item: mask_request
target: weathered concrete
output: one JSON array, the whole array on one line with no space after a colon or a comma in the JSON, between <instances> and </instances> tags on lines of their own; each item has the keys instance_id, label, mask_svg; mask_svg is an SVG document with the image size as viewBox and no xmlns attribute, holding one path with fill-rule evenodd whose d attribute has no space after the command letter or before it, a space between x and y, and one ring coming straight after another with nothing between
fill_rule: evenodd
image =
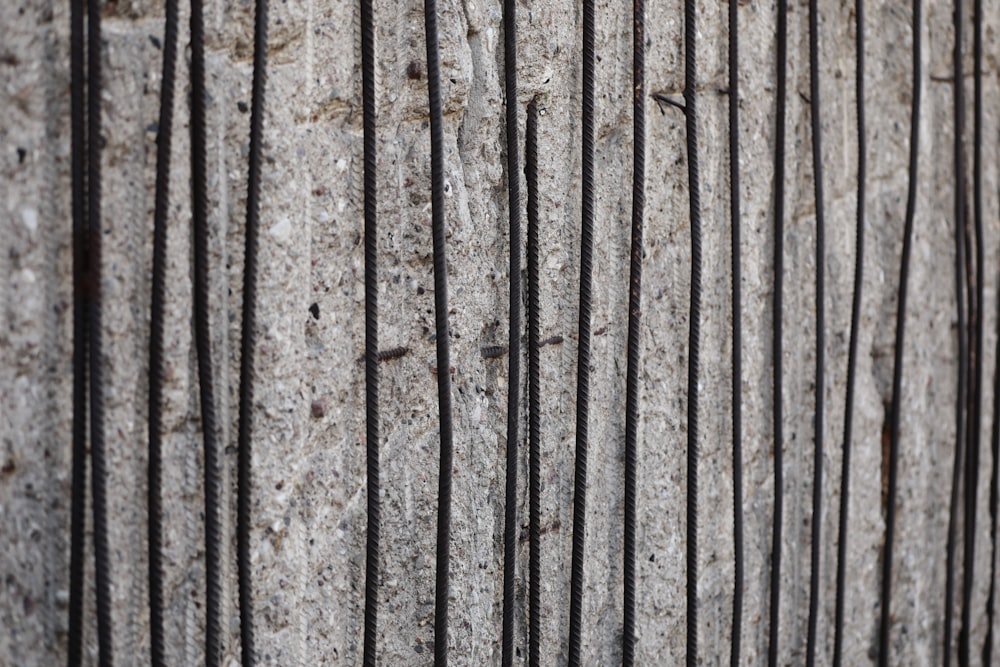
<instances>
[{"instance_id":1,"label":"weathered concrete","mask_svg":"<svg viewBox=\"0 0 1000 667\"><path fill-rule=\"evenodd\" d=\"M365 544L364 349L359 12L353 3L272 2L255 415L253 535L257 646L261 665L352 665L361 661ZM0 665L56 664L64 660L67 623L72 309L70 267L68 2L14 0L0 4ZM455 441L451 656L455 665L499 664L506 398L506 360L483 360L480 346L507 342L506 168L501 3L443 0L441 6ZM380 662L386 665L430 665L432 655L438 408L433 367L429 138L421 3L412 0L377 1L380 342L411 353L382 365L383 601L380 616ZM145 664L149 649L145 566L146 360L162 8L152 0L119 0L106 5L104 135L105 363L117 663ZM944 547L955 427L951 5L936 1L925 7L920 183L908 317L892 660L901 666L940 663L944 591ZM646 262L644 275L640 423L638 664L679 664L684 656L685 434L690 242L683 115L648 102ZM576 3L537 0L518 6L522 134L524 106L539 93L543 333L565 341L542 349L543 663L565 665L571 521L580 213L580 8ZM868 182L864 300L855 413L845 665L872 664L877 622L883 528L883 406L890 400L896 290L907 180L911 51L910 11L888 0L867 3ZM597 240L584 642L585 664L610 665L620 660L626 268L631 200L631 28L629 7L597 2ZM731 326L725 2L699 2L699 120L706 262L702 329L699 631L704 664L728 664L732 621ZM741 5L746 578L744 665L766 661L772 504L772 292L775 3L753 0ZM803 664L810 565L814 319L814 207L809 129L807 11L804 3L790 3L785 313L785 539L783 545L781 664ZM204 604L200 430L192 343L186 83L177 89L168 278L168 381L165 389L167 628L171 664L201 661ZM821 2L823 140L828 240L825 459L820 664L829 664L831 649L843 414L856 211L854 12L850 3ZM207 2L213 341L218 364L226 479L233 482L253 8L248 0ZM679 0L650 4L647 18L647 88L676 95L683 87L682 7ZM988 478L980 478L974 646L985 638ZM988 5L985 137L997 137L996 33L1000 7ZM995 142L984 145L987 257L995 257L999 228ZM239 660L234 540L226 544L226 664ZM995 331L998 279L989 260L986 291L987 331ZM993 370L996 334L987 334L984 369ZM519 549L519 593L525 594L527 547ZM96 655L91 588L86 645ZM182 29L179 81L186 82L186 28ZM227 496L226 531L235 528L235 496ZM518 616L520 655L527 655L524 612Z\"/></svg>"}]
</instances>

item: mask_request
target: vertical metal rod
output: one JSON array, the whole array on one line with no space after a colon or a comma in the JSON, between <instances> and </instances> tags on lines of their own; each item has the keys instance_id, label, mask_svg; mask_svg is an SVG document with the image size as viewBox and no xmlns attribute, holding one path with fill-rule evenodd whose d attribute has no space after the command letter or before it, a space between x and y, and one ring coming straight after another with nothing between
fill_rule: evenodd
<instances>
[{"instance_id":1,"label":"vertical metal rod","mask_svg":"<svg viewBox=\"0 0 1000 667\"><path fill-rule=\"evenodd\" d=\"M165 298L167 263L167 231L170 195L170 177L175 76L178 32L178 0L166 0L159 120L157 135L157 150L150 312L148 423L148 457L147 474L149 586L150 636L151 664L158 667L166 664L165 651L164 622L162 498L162 453L164 360L163 355Z\"/></svg>"},{"instance_id":2,"label":"vertical metal rod","mask_svg":"<svg viewBox=\"0 0 1000 667\"><path fill-rule=\"evenodd\" d=\"M433 265L435 292L435 309L438 395L440 428L440 462L439 469L434 660L435 667L446 667L448 660L448 614L450 555L450 537L453 443L447 277L444 183L444 156L443 117L441 101L439 44L436 0L424 0L424 5L431 143Z\"/></svg>"},{"instance_id":3,"label":"vertical metal rod","mask_svg":"<svg viewBox=\"0 0 1000 667\"><path fill-rule=\"evenodd\" d=\"M520 180L517 83L517 47L516 0L503 0L503 15L505 55L504 61L506 108L506 137L509 220L509 310L508 359L508 386L504 539L504 565L502 621L502 665L512 667L514 660L516 551L518 538L517 505L517 479L521 382L520 378L521 302L521 237Z\"/></svg>"},{"instance_id":4,"label":"vertical metal rod","mask_svg":"<svg viewBox=\"0 0 1000 667\"><path fill-rule=\"evenodd\" d=\"M637 481L638 455L639 387L642 261L644 252L643 241L645 170L645 0L633 0L633 145L632 212L627 348L626 416L624 504L624 587L623 667L631 667L635 660L636 580Z\"/></svg>"},{"instance_id":5,"label":"vertical metal rod","mask_svg":"<svg viewBox=\"0 0 1000 667\"><path fill-rule=\"evenodd\" d=\"M89 354L89 391L91 464L97 606L99 661L100 667L110 667L113 663L113 616L111 592L111 557L108 531L105 447L102 324L102 215L101 211L102 87L101 0L89 0L87 30L87 206L87 314Z\"/></svg>"},{"instance_id":6,"label":"vertical metal rod","mask_svg":"<svg viewBox=\"0 0 1000 667\"><path fill-rule=\"evenodd\" d=\"M74 667L82 663L84 599L86 505L87 493L87 394L88 340L86 283L88 278L88 209L86 196L88 164L86 110L86 71L85 18L86 0L70 0L71 45L70 50L71 82L72 241L73 247L73 393L70 588L68 631L67 665Z\"/></svg>"},{"instance_id":7,"label":"vertical metal rod","mask_svg":"<svg viewBox=\"0 0 1000 667\"><path fill-rule=\"evenodd\" d=\"M840 510L838 529L833 663L835 667L840 667L842 660L848 534L849 521L850 461L852 442L852 429L856 391L858 344L860 325L864 271L864 246L867 167L865 111L864 64L864 0L855 0L856 38L856 107L858 154L857 198L855 237L855 265L848 361L841 473Z\"/></svg>"},{"instance_id":8,"label":"vertical metal rod","mask_svg":"<svg viewBox=\"0 0 1000 667\"><path fill-rule=\"evenodd\" d=\"M237 511L237 541L241 658L243 667L253 667L255 662L251 554L252 456L252 414L254 402L254 374L260 193L267 62L267 0L256 0L254 34L253 76L252 85L244 264L240 375L239 385Z\"/></svg>"},{"instance_id":9,"label":"vertical metal rod","mask_svg":"<svg viewBox=\"0 0 1000 667\"><path fill-rule=\"evenodd\" d=\"M967 427L968 453L966 460L966 498L964 526L962 605L962 628L960 636L960 661L967 666L971 660L971 638L973 615L972 605L974 578L977 508L981 439L982 402L984 367L984 237L982 189L982 144L984 140L982 130L983 111L982 106L982 25L983 21L982 0L973 0L974 80L973 200L975 276L973 285L969 285L971 301L970 310L972 345L970 366L972 391ZM967 220L963 220L968 238Z\"/></svg>"},{"instance_id":10,"label":"vertical metal rod","mask_svg":"<svg viewBox=\"0 0 1000 667\"><path fill-rule=\"evenodd\" d=\"M696 101L697 97L696 37L697 33L696 0L685 0L684 22L685 46L685 86L684 90L689 194L689 214L691 230L691 282L690 293L687 404L687 529L686 552L686 599L687 628L686 661L688 667L696 667L698 660L698 475L698 425L701 303L702 299L702 243Z\"/></svg>"},{"instance_id":11,"label":"vertical metal rod","mask_svg":"<svg viewBox=\"0 0 1000 667\"><path fill-rule=\"evenodd\" d=\"M895 526L902 401L902 387L907 297L915 212L917 203L920 111L922 80L921 0L913 0L912 7L912 86L911 127L907 202L905 216L899 287L896 314L896 332L895 337L888 482L886 509L886 528L882 567L882 575L878 662L881 667L887 667L890 659L891 619L891 596Z\"/></svg>"},{"instance_id":12,"label":"vertical metal rod","mask_svg":"<svg viewBox=\"0 0 1000 667\"><path fill-rule=\"evenodd\" d=\"M731 667L740 665L743 603L744 571L742 428L742 303L740 182L739 177L739 79L738 0L729 0L729 44L728 48L730 183L731 261L732 281L732 445L734 548L734 587L730 661Z\"/></svg>"},{"instance_id":13,"label":"vertical metal rod","mask_svg":"<svg viewBox=\"0 0 1000 667\"><path fill-rule=\"evenodd\" d=\"M539 203L537 163L537 129L539 112L537 100L533 99L528 106L526 124L525 172L527 195L527 266L529 286L527 308L528 318L529 432L529 586L529 667L540 667L541 608L540 599L540 513L541 452L540 433L540 327L539 268Z\"/></svg>"},{"instance_id":14,"label":"vertical metal rod","mask_svg":"<svg viewBox=\"0 0 1000 667\"><path fill-rule=\"evenodd\" d=\"M194 248L194 319L204 454L205 517L206 613L205 665L215 667L221 659L221 486L217 431L209 297L209 239L207 201L206 83L205 79L203 5L202 0L192 0L190 25L191 35L191 137L192 213Z\"/></svg>"},{"instance_id":15,"label":"vertical metal rod","mask_svg":"<svg viewBox=\"0 0 1000 667\"><path fill-rule=\"evenodd\" d=\"M576 421L571 579L570 604L569 667L581 666L582 619L585 543L589 414L591 324L594 223L595 71L596 63L595 40L595 0L583 0L582 97L582 207L577 372Z\"/></svg>"},{"instance_id":16,"label":"vertical metal rod","mask_svg":"<svg viewBox=\"0 0 1000 667\"><path fill-rule=\"evenodd\" d=\"M964 91L964 76L962 68L963 34L963 0L955 0L953 9L954 31L953 73L954 79L954 148L953 152L955 185L954 222L956 257L955 274L958 340L958 367L956 413L956 434L946 556L944 667L951 665L955 588L955 569L959 524L958 520L960 491L968 432L969 333L966 295L967 267L964 155L965 100Z\"/></svg>"},{"instance_id":17,"label":"vertical metal rod","mask_svg":"<svg viewBox=\"0 0 1000 667\"><path fill-rule=\"evenodd\" d=\"M774 280L772 358L773 374L773 413L772 417L774 473L774 511L773 515L769 614L768 667L777 667L779 650L780 592L783 507L783 435L782 342L784 241L785 145L787 84L787 0L778 0L777 15L777 98L775 152Z\"/></svg>"},{"instance_id":18,"label":"vertical metal rod","mask_svg":"<svg viewBox=\"0 0 1000 667\"><path fill-rule=\"evenodd\" d=\"M367 518L363 665L367 667L375 667L377 663L377 643L380 565L380 452L378 326L377 157L374 9L372 0L360 0L361 20L364 158L365 336L366 430L367 466Z\"/></svg>"},{"instance_id":19,"label":"vertical metal rod","mask_svg":"<svg viewBox=\"0 0 1000 667\"><path fill-rule=\"evenodd\" d=\"M815 395L813 496L811 526L811 562L806 664L811 667L815 664L816 639L819 610L822 530L823 459L825 389L824 369L825 363L825 234L822 157L822 131L820 98L818 4L816 0L810 0L809 9L810 99L814 192L816 216L816 272L815 295L816 320Z\"/></svg>"}]
</instances>

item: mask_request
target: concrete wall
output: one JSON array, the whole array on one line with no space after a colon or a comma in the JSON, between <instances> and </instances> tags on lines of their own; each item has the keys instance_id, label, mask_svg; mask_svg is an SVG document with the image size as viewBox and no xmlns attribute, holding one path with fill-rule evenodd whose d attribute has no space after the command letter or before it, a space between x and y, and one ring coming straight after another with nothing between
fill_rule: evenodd
<instances>
[{"instance_id":1,"label":"concrete wall","mask_svg":"<svg viewBox=\"0 0 1000 667\"><path fill-rule=\"evenodd\" d=\"M352 2L273 0L263 191L253 508L257 648L261 665L353 665L361 661L365 512L360 45L358 7ZM68 2L12 0L0 4L0 664L57 664L65 660L69 558L71 307ZM456 462L450 648L454 665L499 664L506 401L506 361L482 359L479 347L506 343L508 248L501 3L441 0ZM431 664L438 447L431 271L429 130L425 78L406 76L412 62L423 73L422 4L413 0L377 1L380 337L383 347L409 346L408 356L382 364L382 604L379 661L386 666ZM106 2L104 119L104 327L116 662L148 663L145 497L148 318L153 193L163 8L152 0ZM957 379L953 264L952 9L948 2L927 2L925 17L920 182L908 314L894 600L893 662L902 666L941 662L946 541ZM638 550L638 664L677 664L683 659L687 344L690 257L684 118L677 110L647 102L646 268L643 299ZM539 126L542 229L542 336L562 335L563 344L542 348L543 663L565 665L569 586L580 208L580 4L562 0L518 4L521 131L525 105L537 93L546 109ZM909 144L911 21L906 2L870 1L866 9L869 164L864 298L854 432L845 665L874 663L879 598L885 405L891 397L893 335ZM631 8L597 0L597 217L584 663L604 666L620 661L626 278L631 190ZM698 2L703 224L705 231L698 631L703 664L727 664L732 605L731 330L725 2ZM740 1L741 52L746 558L743 665L763 665L767 646L772 503L771 401L775 5L772 1ZM781 664L803 664L808 600L813 451L814 203L810 156L806 3L790 2L788 143L786 182L785 539L783 545ZM186 8L182 18L169 234L165 466L167 639L171 665L203 661L204 600L201 446L192 348ZM830 660L856 189L854 10L851 2L821 1L821 94L827 217L826 450L822 522L820 665ZM253 2L214 0L206 3L213 343L217 366L227 489L234 492L236 388L250 98ZM998 131L995 39L1000 6L988 5L985 24L987 331L995 331ZM679 0L650 3L647 17L648 92L679 93L683 86L682 8ZM980 483L974 647L986 636L985 598L990 554L986 478ZM235 538L226 543L225 664L237 664L239 631L235 588ZM86 645L97 656L91 583ZM235 493L226 494L227 535L235 534ZM519 546L519 592L525 592L527 542ZM989 379L996 334L988 333L983 364ZM524 614L518 615L520 655L527 655ZM518 496L526 525L526 491Z\"/></svg>"}]
</instances>

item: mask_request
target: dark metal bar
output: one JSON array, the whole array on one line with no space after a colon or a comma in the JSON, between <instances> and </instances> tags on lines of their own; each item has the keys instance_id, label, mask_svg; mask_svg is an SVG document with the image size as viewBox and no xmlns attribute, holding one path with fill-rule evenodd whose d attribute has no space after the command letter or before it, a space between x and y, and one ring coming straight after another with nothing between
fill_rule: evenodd
<instances>
[{"instance_id":1,"label":"dark metal bar","mask_svg":"<svg viewBox=\"0 0 1000 667\"><path fill-rule=\"evenodd\" d=\"M956 262L955 266L958 344L958 368L956 414L956 434L946 556L944 664L948 667L951 662L953 631L953 615L955 591L955 568L959 523L958 519L960 490L968 432L969 338L969 332L966 295L967 267L964 154L965 101L962 65L963 35L963 0L955 0L953 14L955 39L953 56L954 134L955 221Z\"/></svg>"},{"instance_id":2,"label":"dark metal bar","mask_svg":"<svg viewBox=\"0 0 1000 667\"><path fill-rule=\"evenodd\" d=\"M867 167L865 112L864 65L864 0L856 0L855 6L856 34L856 106L858 153L857 209L855 235L855 265L848 361L841 474L840 511L838 533L833 665L840 667L842 660L848 534L851 443L856 389L858 345L860 326L864 269L864 246Z\"/></svg>"},{"instance_id":3,"label":"dark metal bar","mask_svg":"<svg viewBox=\"0 0 1000 667\"><path fill-rule=\"evenodd\" d=\"M596 62L595 39L595 0L583 0L583 55L582 138L582 207L577 373L576 428L570 606L569 667L579 667L581 663L582 612L585 542L589 415L589 394L594 224L595 72Z\"/></svg>"},{"instance_id":4,"label":"dark metal bar","mask_svg":"<svg viewBox=\"0 0 1000 667\"><path fill-rule=\"evenodd\" d=\"M528 299L527 303L528 321L529 431L528 435L529 455L529 667L540 667L541 608L540 599L540 541L541 529L540 484L541 480L540 405L540 306L538 185L537 162L537 128L539 112L537 100L533 99L528 106L526 124L525 172L527 193L527 245Z\"/></svg>"},{"instance_id":5,"label":"dark metal bar","mask_svg":"<svg viewBox=\"0 0 1000 667\"><path fill-rule=\"evenodd\" d=\"M633 149L632 216L627 344L626 418L624 503L624 588L623 667L631 667L635 659L636 583L637 480L638 455L639 387L642 260L644 252L643 241L645 170L645 0L633 0Z\"/></svg>"},{"instance_id":6,"label":"dark metal bar","mask_svg":"<svg viewBox=\"0 0 1000 667\"><path fill-rule=\"evenodd\" d=\"M101 0L89 0L87 28L87 203L88 207L87 220L87 290L86 305L89 352L89 392L92 502L93 508L99 659L100 667L110 667L113 663L113 616L111 592L111 557L108 532L105 447L102 324L102 221L101 204L102 182L101 178L102 128L101 108L102 90Z\"/></svg>"},{"instance_id":7,"label":"dark metal bar","mask_svg":"<svg viewBox=\"0 0 1000 667\"><path fill-rule=\"evenodd\" d=\"M252 414L254 402L254 374L260 193L267 61L267 0L256 0L255 13L254 44L246 220L241 345L238 432L237 527L238 575L241 657L243 667L252 667L255 663L251 556L252 452Z\"/></svg>"},{"instance_id":8,"label":"dark metal bar","mask_svg":"<svg viewBox=\"0 0 1000 667\"><path fill-rule=\"evenodd\" d=\"M508 384L505 509L504 532L504 560L502 626L502 665L511 667L514 662L516 546L518 541L517 504L517 477L519 438L520 394L521 284L521 236L520 181L517 82L517 57L516 0L503 0L503 15L505 55L506 134L509 222L509 295Z\"/></svg>"},{"instance_id":9,"label":"dark metal bar","mask_svg":"<svg viewBox=\"0 0 1000 667\"><path fill-rule=\"evenodd\" d=\"M696 101L697 97L696 36L696 0L685 0L684 23L685 45L685 87L684 92L687 144L689 199L689 214L691 230L691 270L687 404L687 491L686 600L687 626L686 662L689 667L696 667L698 660L698 534L697 527L698 505L698 424L701 303L702 299L702 243Z\"/></svg>"},{"instance_id":10,"label":"dark metal bar","mask_svg":"<svg viewBox=\"0 0 1000 667\"><path fill-rule=\"evenodd\" d=\"M970 296L974 295L970 310L973 357L970 362L972 392L968 428L968 454L966 458L966 502L964 522L964 554L962 601L962 628L960 636L960 660L963 665L971 665L972 599L973 595L978 491L981 439L982 402L984 367L984 240L982 185L982 144L984 140L982 129L983 114L982 101L982 0L973 0L974 100L973 179L973 206L975 269L974 285L970 285Z\"/></svg>"},{"instance_id":11,"label":"dark metal bar","mask_svg":"<svg viewBox=\"0 0 1000 667\"><path fill-rule=\"evenodd\" d=\"M375 667L377 663L377 636L379 597L380 557L380 442L379 399L379 362L383 356L378 347L377 144L376 122L377 118L375 79L375 48L373 0L361 0L362 82L364 150L365 336L366 430L367 467L367 519L364 630L364 649L363 662L366 667Z\"/></svg>"},{"instance_id":12,"label":"dark metal bar","mask_svg":"<svg viewBox=\"0 0 1000 667\"><path fill-rule=\"evenodd\" d=\"M774 498L770 587L770 607L768 653L768 667L777 667L778 661L783 504L782 365L782 316L784 251L783 246L784 223L786 102L787 96L787 0L778 0L777 15L777 98L775 152L774 280L772 360L773 370L773 418Z\"/></svg>"},{"instance_id":13,"label":"dark metal bar","mask_svg":"<svg viewBox=\"0 0 1000 667\"><path fill-rule=\"evenodd\" d=\"M729 75L729 124L732 299L732 353L733 357L732 382L732 446L734 534L734 585L730 664L734 667L740 665L743 603L744 571L742 428L742 325L741 224L739 172L739 79L738 0L729 0L729 42L728 53Z\"/></svg>"},{"instance_id":14,"label":"dark metal bar","mask_svg":"<svg viewBox=\"0 0 1000 667\"><path fill-rule=\"evenodd\" d=\"M162 502L162 423L164 368L163 349L165 296L167 264L167 229L170 195L170 175L175 77L178 33L178 0L166 0L159 121L157 135L157 150L150 313L148 424L148 459L147 474L149 586L150 636L151 662L154 667L165 665L164 608Z\"/></svg>"},{"instance_id":15,"label":"dark metal bar","mask_svg":"<svg viewBox=\"0 0 1000 667\"><path fill-rule=\"evenodd\" d=\"M825 381L824 376L825 354L825 287L824 283L825 263L825 234L821 137L822 133L820 97L818 6L817 0L809 1L810 105L814 192L816 212L816 272L815 295L816 320L815 395L813 496L811 525L811 562L806 664L811 667L815 664L815 655L820 589L822 519L822 497Z\"/></svg>"},{"instance_id":16,"label":"dark metal bar","mask_svg":"<svg viewBox=\"0 0 1000 667\"><path fill-rule=\"evenodd\" d=\"M86 195L88 164L86 112L86 91L85 0L70 0L71 45L70 49L71 81L71 145L73 268L73 381L71 522L70 590L67 657L69 667L82 664L82 654L84 602L87 447L87 416L88 356L86 291L88 251L87 237L89 232L87 199Z\"/></svg>"},{"instance_id":17,"label":"dark metal bar","mask_svg":"<svg viewBox=\"0 0 1000 667\"><path fill-rule=\"evenodd\" d=\"M448 659L448 617L451 505L453 441L447 280L443 147L443 118L441 100L439 42L436 0L424 0L431 144L433 263L434 274L437 366L440 370L437 374L440 427L440 452L438 506L434 659L435 667L446 667Z\"/></svg>"}]
</instances>

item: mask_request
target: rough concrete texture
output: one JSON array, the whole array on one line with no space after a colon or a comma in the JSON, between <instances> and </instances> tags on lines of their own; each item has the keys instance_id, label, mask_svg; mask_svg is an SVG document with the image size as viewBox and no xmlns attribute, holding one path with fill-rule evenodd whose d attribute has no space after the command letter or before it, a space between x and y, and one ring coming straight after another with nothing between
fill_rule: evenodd
<instances>
[{"instance_id":1,"label":"rough concrete texture","mask_svg":"<svg viewBox=\"0 0 1000 667\"><path fill-rule=\"evenodd\" d=\"M254 414L253 592L260 665L359 665L364 591L365 490L360 22L352 2L273 1L262 205L256 405ZM70 514L71 297L68 2L13 0L0 4L2 254L0 253L0 664L57 664L65 660ZM451 631L452 662L461 665L499 664L506 399L506 360L483 359L480 346L506 343L508 250L501 10L498 0L440 2L455 407ZM380 342L410 354L382 365L382 559L379 660L384 665L430 665L433 636L438 424L434 368L429 137L421 2L377 0ZM145 495L149 275L163 9L153 0L105 2L104 299L115 652L119 665L149 662ZM957 388L953 240L952 8L948 2L926 2L920 181L908 309L891 661L902 666L942 662L946 538ZM638 665L680 664L685 646L686 377L690 255L684 116L647 101L646 261L643 292L638 557ZM565 665L568 627L580 203L580 3L534 0L517 6L522 137L525 105L540 93L545 110L539 128L543 336L562 335L564 343L542 348L542 655L544 664ZM911 29L906 2L867 2L868 227L850 504L845 665L873 664L879 611L884 431L890 397L896 295L908 165ZM626 299L631 162L631 9L597 0L597 243L584 620L584 664L611 665L620 660ZM730 265L725 2L698 2L701 173L705 256L700 425L699 662L729 664L734 540L732 540ZM746 556L743 665L765 664L773 500L771 309L773 288L775 3L740 0ZM785 515L779 663L804 663L811 533L815 235L808 102L808 36L805 2L790 2L785 298ZM197 664L203 660L202 458L191 318L186 8L183 14L169 231L167 383L165 396L166 639L170 664ZM843 415L856 205L853 4L821 1L821 99L828 250L826 448L824 458L819 664L831 659ZM242 285L253 3L212 0L207 5L213 329L229 491L235 491L235 408ZM683 24L680 0L650 3L647 16L647 89L677 95L683 87ZM984 145L988 332L996 330L998 223L995 141ZM986 637L988 481L980 479L973 647ZM996 138L998 5L986 3L985 137ZM234 538L225 543L225 665L239 662ZM96 663L92 566L89 566L86 646L88 664ZM527 543L518 546L518 595L525 600ZM995 333L988 333L982 362L988 379L994 367ZM225 530L234 535L235 493L226 495ZM526 656L526 616L521 605L516 646ZM526 526L524 464L520 472L519 517Z\"/></svg>"}]
</instances>

